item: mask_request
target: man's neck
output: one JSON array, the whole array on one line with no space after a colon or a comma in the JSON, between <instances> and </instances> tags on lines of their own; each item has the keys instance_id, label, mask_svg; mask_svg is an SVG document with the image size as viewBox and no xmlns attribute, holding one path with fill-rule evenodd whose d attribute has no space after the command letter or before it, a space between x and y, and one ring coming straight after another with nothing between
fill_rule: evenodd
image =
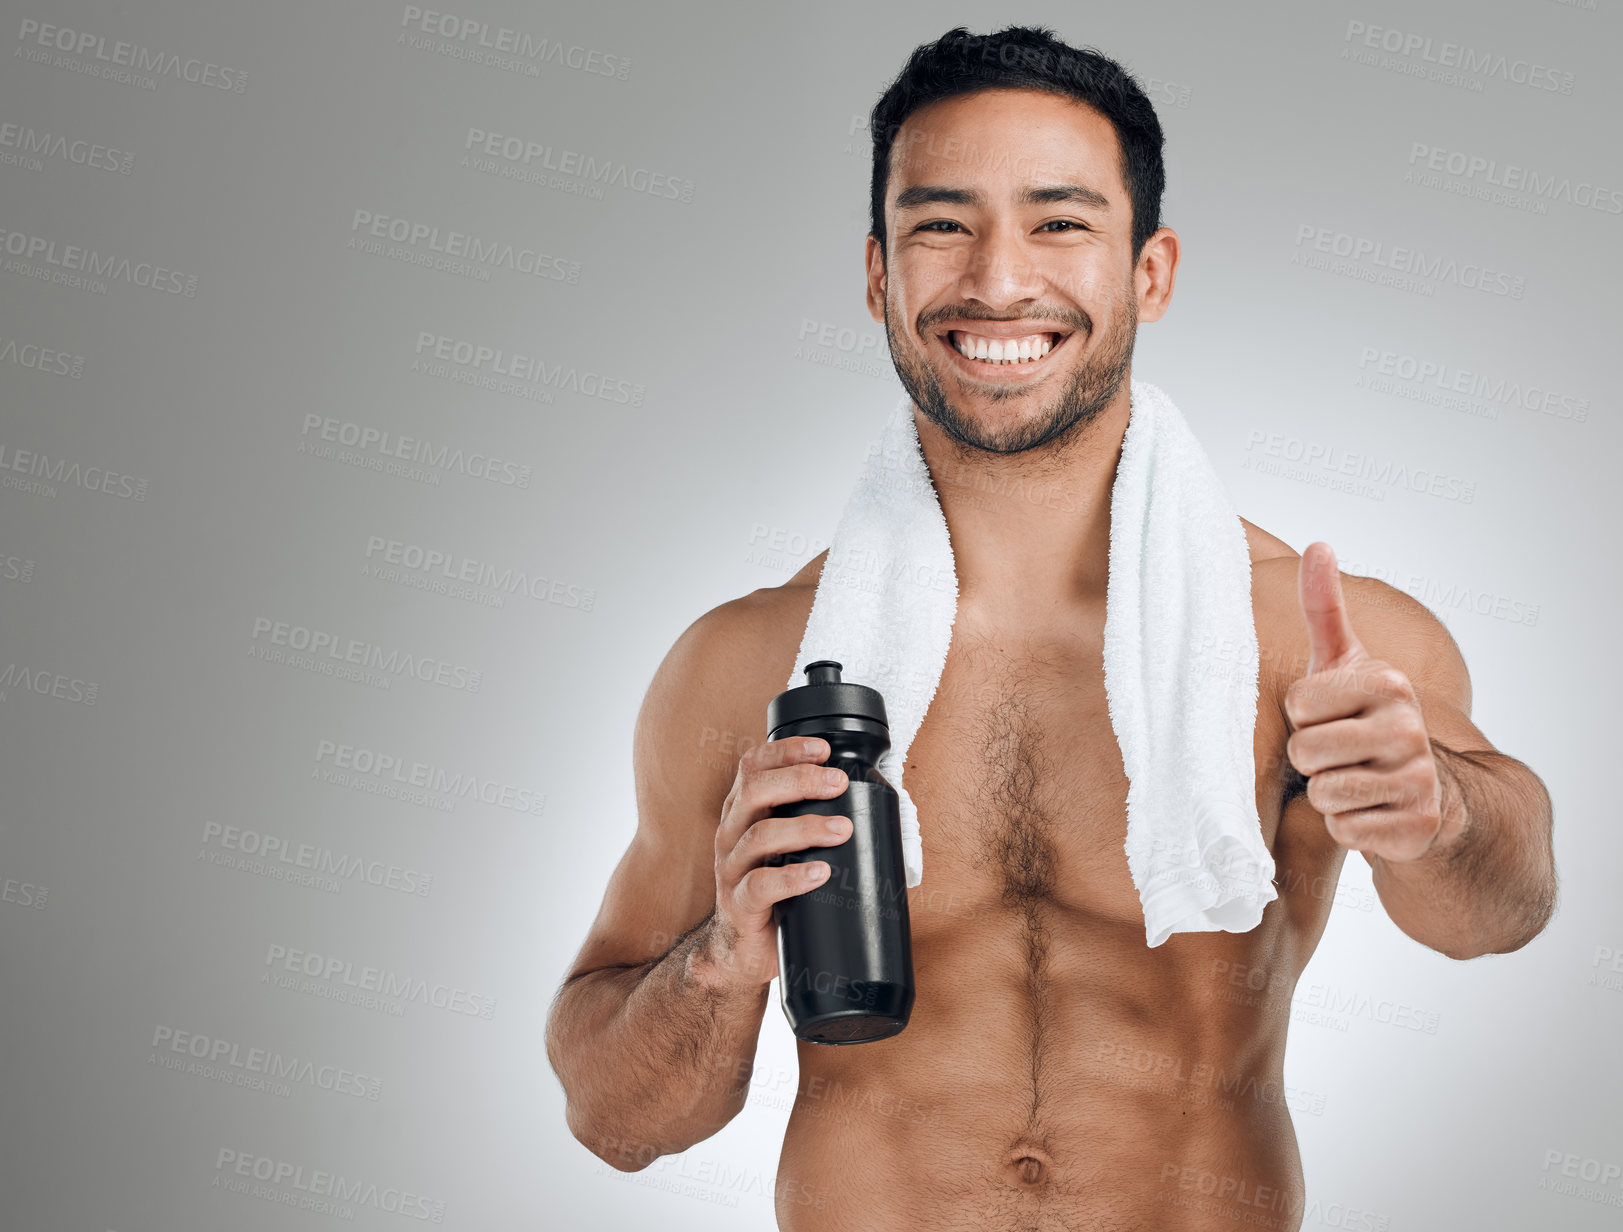
<instances>
[{"instance_id":1,"label":"man's neck","mask_svg":"<svg viewBox=\"0 0 1623 1232\"><path fill-rule=\"evenodd\" d=\"M962 609L1007 628L1043 626L1078 606L1102 603L1107 589L1111 493L1129 414L1129 397L1125 382L1116 401L1058 450L1044 448L1008 456L961 447L915 407L913 412L924 456L936 488L951 539Z\"/></svg>"}]
</instances>

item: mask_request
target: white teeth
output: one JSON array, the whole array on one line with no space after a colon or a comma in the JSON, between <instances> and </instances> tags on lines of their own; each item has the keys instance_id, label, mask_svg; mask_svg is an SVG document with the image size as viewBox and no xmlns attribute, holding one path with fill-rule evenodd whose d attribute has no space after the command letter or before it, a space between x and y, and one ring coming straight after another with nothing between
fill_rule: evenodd
<instances>
[{"instance_id":1,"label":"white teeth","mask_svg":"<svg viewBox=\"0 0 1623 1232\"><path fill-rule=\"evenodd\" d=\"M995 339L959 333L954 341L955 348L967 357L987 362L1003 364L1028 363L1041 359L1051 351L1053 344L1048 334L1033 335L1018 339Z\"/></svg>"}]
</instances>

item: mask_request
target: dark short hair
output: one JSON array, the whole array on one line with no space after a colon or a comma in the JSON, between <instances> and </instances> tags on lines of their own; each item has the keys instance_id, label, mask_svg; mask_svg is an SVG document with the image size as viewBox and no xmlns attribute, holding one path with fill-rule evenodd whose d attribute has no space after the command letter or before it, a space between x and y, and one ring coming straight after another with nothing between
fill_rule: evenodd
<instances>
[{"instance_id":1,"label":"dark short hair","mask_svg":"<svg viewBox=\"0 0 1623 1232\"><path fill-rule=\"evenodd\" d=\"M973 35L962 25L915 49L905 66L875 104L869 119L874 148L871 187L871 234L885 251L884 205L892 147L905 120L916 111L939 100L989 89L1033 89L1061 95L1094 107L1112 123L1120 148L1120 172L1131 202L1131 253L1135 264L1146 240L1160 227L1160 208L1165 185L1163 133L1153 106L1135 79L1118 63L1094 49L1076 49L1058 40L1048 28L1012 26L991 35Z\"/></svg>"}]
</instances>

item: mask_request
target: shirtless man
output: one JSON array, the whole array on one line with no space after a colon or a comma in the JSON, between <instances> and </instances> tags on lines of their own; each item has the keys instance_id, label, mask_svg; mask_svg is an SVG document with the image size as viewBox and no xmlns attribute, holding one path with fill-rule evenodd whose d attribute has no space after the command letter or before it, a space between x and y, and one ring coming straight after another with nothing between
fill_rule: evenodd
<instances>
[{"instance_id":1,"label":"shirtless man","mask_svg":"<svg viewBox=\"0 0 1623 1232\"><path fill-rule=\"evenodd\" d=\"M1256 801L1280 893L1250 932L1180 933L1151 950L1124 853L1127 782L1107 710L1102 667L1111 486L1129 413L1129 365L1137 321L1157 321L1170 306L1180 241L1159 222L1161 132L1148 101L1104 58L1067 49L1042 31L1013 29L980 39L958 30L919 52L876 109L875 233L867 239L868 306L886 330L949 528L961 591L946 668L905 768L930 855L923 882L908 892L917 993L909 1028L886 1041L841 1047L798 1043L800 1077L774 1191L779 1227L790 1230L1299 1228L1306 1192L1282 1074L1291 993L1325 926L1345 851L1363 852L1385 911L1414 940L1457 959L1518 949L1545 927L1555 895L1549 796L1531 769L1494 749L1470 720L1470 680L1453 639L1420 603L1376 580L1340 575L1326 543L1303 554L1247 521L1260 666L1254 749ZM803 866L765 867L766 855L843 842L850 823L767 816L774 805L841 794L845 777L827 783L820 739L763 740L766 705L791 677L825 552L789 580L710 610L679 637L649 686L633 739L639 825L549 1019L548 1046L575 1137L611 1166L632 1172L714 1134L743 1108L776 960L772 903L814 887ZM1001 366L962 354L963 337L1057 339L1045 357Z\"/></svg>"}]
</instances>

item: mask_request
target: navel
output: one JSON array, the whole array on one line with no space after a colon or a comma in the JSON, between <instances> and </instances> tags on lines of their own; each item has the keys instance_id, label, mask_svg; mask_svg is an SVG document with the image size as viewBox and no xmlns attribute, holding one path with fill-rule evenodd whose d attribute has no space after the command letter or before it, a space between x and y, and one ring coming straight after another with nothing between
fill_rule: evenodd
<instances>
[{"instance_id":1,"label":"navel","mask_svg":"<svg viewBox=\"0 0 1623 1232\"><path fill-rule=\"evenodd\" d=\"M1030 1188L1042 1185L1049 1181L1053 1166L1052 1161L1046 1150L1028 1138L1023 1137L1011 1147L1005 1159L1005 1173L1010 1182L1022 1188Z\"/></svg>"}]
</instances>

